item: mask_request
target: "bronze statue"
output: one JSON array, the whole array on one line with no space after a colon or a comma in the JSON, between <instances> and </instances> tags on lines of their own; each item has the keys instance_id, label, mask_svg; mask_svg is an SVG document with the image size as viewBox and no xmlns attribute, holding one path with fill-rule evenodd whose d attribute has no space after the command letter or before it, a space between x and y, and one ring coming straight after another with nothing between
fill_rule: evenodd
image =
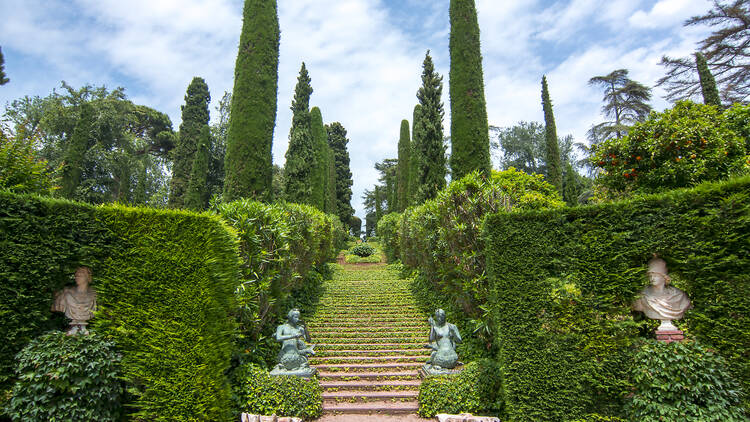
<instances>
[{"instance_id":1,"label":"bronze statue","mask_svg":"<svg viewBox=\"0 0 750 422\"><path fill-rule=\"evenodd\" d=\"M288 314L287 323L278 326L275 335L275 340L282 343L278 358L279 362L271 372L271 375L290 375L302 377L309 377L316 374L316 369L309 366L307 355L314 355L313 345L307 346L305 341L310 342L310 337L304 325L300 324L300 312L296 309L291 309Z\"/></svg>"},{"instance_id":2,"label":"bronze statue","mask_svg":"<svg viewBox=\"0 0 750 422\"><path fill-rule=\"evenodd\" d=\"M458 361L458 356L455 350L456 343L462 343L461 337L455 325L446 322L446 315L444 310L438 309L435 313L434 320L431 316L428 320L431 326L429 338L430 344L425 346L433 350L427 363L423 366L423 370L429 375L436 375L453 373Z\"/></svg>"}]
</instances>

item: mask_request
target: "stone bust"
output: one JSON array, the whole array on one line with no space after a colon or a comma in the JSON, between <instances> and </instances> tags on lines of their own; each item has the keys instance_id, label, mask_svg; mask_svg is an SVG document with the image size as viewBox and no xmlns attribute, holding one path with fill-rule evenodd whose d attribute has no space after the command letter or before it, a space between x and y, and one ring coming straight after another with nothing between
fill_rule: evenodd
<instances>
[{"instance_id":1,"label":"stone bust","mask_svg":"<svg viewBox=\"0 0 750 422\"><path fill-rule=\"evenodd\" d=\"M66 287L55 294L54 302L51 310L54 312L63 312L70 321L70 327L67 333L72 335L78 333L88 334L87 326L89 320L93 317L93 313L96 309L96 292L91 288L92 272L88 267L83 266L76 269L74 277L76 282L76 287Z\"/></svg>"},{"instance_id":2,"label":"stone bust","mask_svg":"<svg viewBox=\"0 0 750 422\"><path fill-rule=\"evenodd\" d=\"M682 318L687 310L692 308L692 304L686 293L675 287L669 285L670 279L667 270L666 262L662 259L656 256L649 261L647 274L651 284L642 290L639 298L633 303L632 307L634 310L643 312L648 318L662 321L657 331L674 330L678 330L672 323L673 320L677 320Z\"/></svg>"}]
</instances>

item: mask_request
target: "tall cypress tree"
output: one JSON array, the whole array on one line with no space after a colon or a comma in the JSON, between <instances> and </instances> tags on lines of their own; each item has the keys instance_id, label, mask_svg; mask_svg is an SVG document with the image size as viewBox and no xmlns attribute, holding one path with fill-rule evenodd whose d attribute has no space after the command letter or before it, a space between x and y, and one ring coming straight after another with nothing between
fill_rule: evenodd
<instances>
[{"instance_id":1,"label":"tall cypress tree","mask_svg":"<svg viewBox=\"0 0 750 422\"><path fill-rule=\"evenodd\" d=\"M8 83L9 81L5 73L4 66L4 57L2 53L2 49L0 47L0 85L4 85Z\"/></svg>"},{"instance_id":2,"label":"tall cypress tree","mask_svg":"<svg viewBox=\"0 0 750 422\"><path fill-rule=\"evenodd\" d=\"M553 111L547 83L546 76L542 77L542 102L545 119L546 168L546 173L548 182L557 188L558 192L562 193L562 167Z\"/></svg>"},{"instance_id":3,"label":"tall cypress tree","mask_svg":"<svg viewBox=\"0 0 750 422\"><path fill-rule=\"evenodd\" d=\"M337 208L336 175L335 158L333 149L327 146L328 179L326 185L326 201L325 212L333 215L337 215Z\"/></svg>"},{"instance_id":4,"label":"tall cypress tree","mask_svg":"<svg viewBox=\"0 0 750 422\"><path fill-rule=\"evenodd\" d=\"M227 136L227 147L225 167L224 199L229 200L245 197L253 197L264 200L270 200L272 189L272 143L276 117L278 80L279 43L280 35L276 0L245 0L243 15L243 24L235 70L235 78L229 126Z\"/></svg>"},{"instance_id":5,"label":"tall cypress tree","mask_svg":"<svg viewBox=\"0 0 750 422\"><path fill-rule=\"evenodd\" d=\"M422 106L418 104L414 106L412 125L412 138L410 148L409 171L409 180L408 185L409 189L408 196L408 201L409 205L417 204L417 194L419 185L418 178L418 173L420 166L421 158L418 146L422 138L418 124L421 119L421 114Z\"/></svg>"},{"instance_id":6,"label":"tall cypress tree","mask_svg":"<svg viewBox=\"0 0 750 422\"><path fill-rule=\"evenodd\" d=\"M86 151L92 146L92 134L94 119L94 110L92 106L89 102L84 102L81 106L80 115L74 129L63 161L61 188L60 193L63 198L74 199L76 190L81 182Z\"/></svg>"},{"instance_id":7,"label":"tall cypress tree","mask_svg":"<svg viewBox=\"0 0 750 422\"><path fill-rule=\"evenodd\" d=\"M206 208L208 204L208 189L207 182L209 170L210 151L211 141L211 133L208 125L204 125L200 132L199 141L194 156L194 161L191 170L191 174L184 200L184 207L195 210L202 210Z\"/></svg>"},{"instance_id":8,"label":"tall cypress tree","mask_svg":"<svg viewBox=\"0 0 750 422\"><path fill-rule=\"evenodd\" d=\"M326 200L328 176L329 171L328 160L328 152L329 148L327 138L327 133L323 121L321 112L318 107L313 107L310 112L311 116L311 129L315 158L314 166L312 170L312 180L311 203L320 210L325 212L326 208Z\"/></svg>"},{"instance_id":9,"label":"tall cypress tree","mask_svg":"<svg viewBox=\"0 0 750 422\"><path fill-rule=\"evenodd\" d=\"M316 166L316 162L311 125L311 117L309 109L309 100L313 90L310 84L311 80L303 61L300 71L291 108L293 115L289 138L289 145L285 156L286 160L284 171L285 181L285 196L287 201L304 204L315 205L312 195L314 182L315 183L313 170Z\"/></svg>"},{"instance_id":10,"label":"tall cypress tree","mask_svg":"<svg viewBox=\"0 0 750 422\"><path fill-rule=\"evenodd\" d=\"M177 208L184 205L184 197L188 187L197 148L203 128L208 126L209 118L209 109L210 95L208 87L204 79L199 77L194 77L187 89L185 103L182 107L182 122L180 126L178 142L173 152L173 163L172 179L170 185L169 206Z\"/></svg>"},{"instance_id":11,"label":"tall cypress tree","mask_svg":"<svg viewBox=\"0 0 750 422\"><path fill-rule=\"evenodd\" d=\"M715 79L710 71L706 60L702 53L698 52L695 55L696 64L700 81L702 93L704 100L704 104L709 105L714 105L721 108L721 102Z\"/></svg>"},{"instance_id":12,"label":"tall cypress tree","mask_svg":"<svg viewBox=\"0 0 750 422\"><path fill-rule=\"evenodd\" d=\"M419 133L419 138L415 144L419 160L419 166L417 170L417 201L420 203L433 198L445 187L446 166L445 151L443 144L443 126L444 110L442 100L442 77L435 71L433 63L428 50L423 63L422 84L417 93L417 97L421 106L420 114L415 131Z\"/></svg>"},{"instance_id":13,"label":"tall cypress tree","mask_svg":"<svg viewBox=\"0 0 750 422\"><path fill-rule=\"evenodd\" d=\"M478 19L474 0L450 0L450 16L451 28L449 44L451 61L449 78L451 114L451 139L452 149L450 162L453 180L457 180L476 169L489 176L491 168L490 156L489 129L485 99Z\"/></svg>"},{"instance_id":14,"label":"tall cypress tree","mask_svg":"<svg viewBox=\"0 0 750 422\"><path fill-rule=\"evenodd\" d=\"M336 213L340 219L345 224L349 224L354 214L354 210L351 205L352 192L351 187L353 183L352 176L350 169L350 160L347 148L348 141L346 129L338 122L334 122L326 126L329 144L332 150L335 163L336 175Z\"/></svg>"},{"instance_id":15,"label":"tall cypress tree","mask_svg":"<svg viewBox=\"0 0 750 422\"><path fill-rule=\"evenodd\" d=\"M401 123L400 133L400 137L398 145L397 185L397 204L398 206L396 211L401 212L409 206L409 173L411 145L410 136L410 129L408 120L403 119Z\"/></svg>"}]
</instances>

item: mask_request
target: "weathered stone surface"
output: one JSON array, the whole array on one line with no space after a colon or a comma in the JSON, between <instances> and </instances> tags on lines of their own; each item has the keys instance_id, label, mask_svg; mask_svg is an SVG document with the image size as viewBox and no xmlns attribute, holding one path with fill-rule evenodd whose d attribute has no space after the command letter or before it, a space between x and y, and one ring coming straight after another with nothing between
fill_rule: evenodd
<instances>
[{"instance_id":1,"label":"weathered stone surface","mask_svg":"<svg viewBox=\"0 0 750 422\"><path fill-rule=\"evenodd\" d=\"M70 335L79 333L84 334L88 334L87 325L97 307L96 300L97 297L96 292L90 286L92 279L92 271L87 267L83 266L76 269L75 274L76 287L67 287L56 293L51 310L54 312L63 312L70 321L70 326L67 333Z\"/></svg>"},{"instance_id":2,"label":"weathered stone surface","mask_svg":"<svg viewBox=\"0 0 750 422\"><path fill-rule=\"evenodd\" d=\"M241 416L241 422L302 422L302 418L290 417L278 417L275 415L270 416L256 415L252 414L242 413Z\"/></svg>"},{"instance_id":3,"label":"weathered stone surface","mask_svg":"<svg viewBox=\"0 0 750 422\"><path fill-rule=\"evenodd\" d=\"M500 422L500 418L492 417L474 416L468 413L463 413L459 415L441 414L436 415L439 422Z\"/></svg>"},{"instance_id":4,"label":"weathered stone surface","mask_svg":"<svg viewBox=\"0 0 750 422\"><path fill-rule=\"evenodd\" d=\"M647 273L650 281L650 285L643 289L639 298L634 302L632 306L634 310L643 312L648 318L653 319L660 320L661 324L658 331L678 330L671 322L682 318L687 310L693 307L686 293L679 289L669 285L670 279L667 270L666 262L655 255L648 263L648 269Z\"/></svg>"}]
</instances>

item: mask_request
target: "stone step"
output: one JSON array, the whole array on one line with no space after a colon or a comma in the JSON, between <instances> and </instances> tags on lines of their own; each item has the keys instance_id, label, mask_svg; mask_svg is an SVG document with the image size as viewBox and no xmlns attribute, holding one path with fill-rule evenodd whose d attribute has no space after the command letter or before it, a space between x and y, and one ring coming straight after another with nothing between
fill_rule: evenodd
<instances>
[{"instance_id":1,"label":"stone step","mask_svg":"<svg viewBox=\"0 0 750 422\"><path fill-rule=\"evenodd\" d=\"M416 390L403 390L381 391L351 390L343 390L341 391L326 391L322 393L323 400L336 401L344 401L353 402L350 400L355 399L361 402L376 400L403 399L416 399L420 392Z\"/></svg>"},{"instance_id":2,"label":"stone step","mask_svg":"<svg viewBox=\"0 0 750 422\"><path fill-rule=\"evenodd\" d=\"M392 342L388 343L384 342L380 343L377 342L369 343L333 342L329 342L327 343L316 343L316 347L323 349L333 346L339 347L342 346L354 346L350 349L362 349L363 347L382 348L394 347L397 348L424 349L425 342L410 342L396 343ZM333 350L332 348L327 350Z\"/></svg>"},{"instance_id":3,"label":"stone step","mask_svg":"<svg viewBox=\"0 0 750 422\"><path fill-rule=\"evenodd\" d=\"M402 388L417 389L421 384L421 380L387 380L385 381L369 380L370 381L362 380L349 381L338 380L334 381L320 381L319 384L324 389L355 390L366 390L375 389L382 390Z\"/></svg>"},{"instance_id":4,"label":"stone step","mask_svg":"<svg viewBox=\"0 0 750 422\"><path fill-rule=\"evenodd\" d=\"M419 408L418 402L414 401L403 402L383 401L372 401L374 402L354 403L323 403L323 413L330 413L355 414L367 414L371 413L390 414L415 413Z\"/></svg>"},{"instance_id":5,"label":"stone step","mask_svg":"<svg viewBox=\"0 0 750 422\"><path fill-rule=\"evenodd\" d=\"M378 361L383 363L388 362L402 362L407 361L411 362L416 361L424 361L426 356L411 356L397 355L395 356L341 356L319 357L315 357L311 359L314 363L313 364L323 363L324 364L330 361L339 361L357 363L355 362L364 363L378 363L372 361Z\"/></svg>"},{"instance_id":6,"label":"stone step","mask_svg":"<svg viewBox=\"0 0 750 422\"><path fill-rule=\"evenodd\" d=\"M322 353L331 354L335 354L338 356L347 356L351 355L358 356L363 356L372 355L375 357L393 353L402 355L417 356L426 356L430 354L429 348L421 348L419 349L393 349L371 350L364 349L358 350L337 350L319 351Z\"/></svg>"},{"instance_id":7,"label":"stone step","mask_svg":"<svg viewBox=\"0 0 750 422\"><path fill-rule=\"evenodd\" d=\"M420 379L419 374L417 370L403 370L401 371L377 372L359 372L355 374L350 372L336 371L319 371L318 376L321 381L332 380L348 380L352 381L357 380L394 380L398 379L405 380L411 379L416 380Z\"/></svg>"},{"instance_id":8,"label":"stone step","mask_svg":"<svg viewBox=\"0 0 750 422\"><path fill-rule=\"evenodd\" d=\"M364 371L376 369L416 369L423 366L423 362L400 362L396 363L353 363L331 364L321 364L313 365L320 370L331 370L336 369L349 372Z\"/></svg>"}]
</instances>

